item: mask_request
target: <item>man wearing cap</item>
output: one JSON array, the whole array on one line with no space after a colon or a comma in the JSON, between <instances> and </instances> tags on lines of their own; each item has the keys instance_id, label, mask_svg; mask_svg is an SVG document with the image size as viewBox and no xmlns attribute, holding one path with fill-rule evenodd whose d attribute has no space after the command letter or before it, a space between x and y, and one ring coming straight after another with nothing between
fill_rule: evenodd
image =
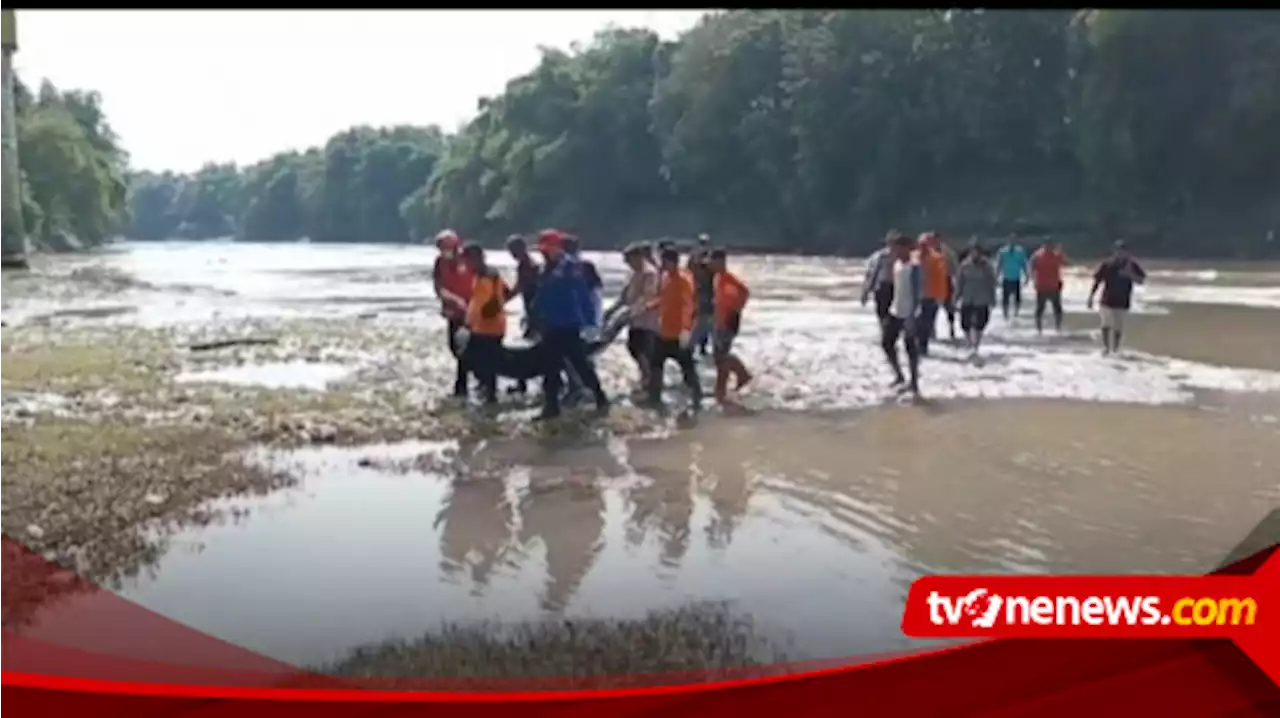
<instances>
[{"instance_id":1,"label":"man wearing cap","mask_svg":"<svg viewBox=\"0 0 1280 718\"><path fill-rule=\"evenodd\" d=\"M455 398L466 398L468 370L464 352L460 351L455 340L458 332L465 324L467 310L473 290L474 276L460 255L461 242L457 233L447 228L435 236L435 245L439 253L433 267L433 283L435 292L441 303L441 311L447 322L447 332L446 337L450 351L457 360L454 393Z\"/></svg>"},{"instance_id":2,"label":"man wearing cap","mask_svg":"<svg viewBox=\"0 0 1280 718\"><path fill-rule=\"evenodd\" d=\"M561 371L567 366L575 372L595 398L598 411L603 414L609 410L609 401L602 389L596 372L588 356L587 347L582 336L583 330L593 327L595 308L590 287L581 264L565 251L565 234L557 230L550 229L539 232L538 247L545 259L534 307L534 315L543 332L542 347L545 353L544 378L544 403L542 418L547 419L560 416Z\"/></svg>"},{"instance_id":3,"label":"man wearing cap","mask_svg":"<svg viewBox=\"0 0 1280 718\"><path fill-rule=\"evenodd\" d=\"M1134 285L1145 283L1146 272L1132 256L1122 240L1114 243L1112 255L1101 263L1094 273L1094 282L1088 297L1087 308L1092 309L1095 295L1102 289L1100 304L1101 334L1104 346L1103 355L1119 352L1126 317L1130 308Z\"/></svg>"}]
</instances>

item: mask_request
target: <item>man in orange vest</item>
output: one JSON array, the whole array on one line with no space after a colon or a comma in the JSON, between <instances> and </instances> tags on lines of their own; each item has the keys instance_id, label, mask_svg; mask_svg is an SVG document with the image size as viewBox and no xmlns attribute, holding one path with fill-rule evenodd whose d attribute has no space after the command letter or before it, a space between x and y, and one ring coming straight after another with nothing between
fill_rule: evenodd
<instances>
[{"instance_id":1,"label":"man in orange vest","mask_svg":"<svg viewBox=\"0 0 1280 718\"><path fill-rule=\"evenodd\" d=\"M446 337L450 351L457 360L454 394L455 398L466 398L468 371L465 360L464 352L460 351L456 339L459 330L465 326L467 308L471 298L474 280L473 273L460 256L461 240L455 231L447 229L440 232L435 239L435 245L439 253L433 267L433 281L435 293L441 302L441 312L447 322L447 332Z\"/></svg>"},{"instance_id":2,"label":"man in orange vest","mask_svg":"<svg viewBox=\"0 0 1280 718\"><path fill-rule=\"evenodd\" d=\"M487 265L483 248L477 243L468 243L462 254L473 276L473 288L466 312L465 321L470 334L465 351L467 368L475 374L481 386L485 404L491 406L497 404L497 379L507 325L506 303L514 295L497 270Z\"/></svg>"},{"instance_id":3,"label":"man in orange vest","mask_svg":"<svg viewBox=\"0 0 1280 718\"><path fill-rule=\"evenodd\" d=\"M727 251L718 248L711 251L709 255L710 267L713 271L714 301L714 329L713 354L716 364L716 380L715 393L717 401L723 404L728 401L728 382L731 375L736 379L735 391L741 391L753 378L743 362L733 350L733 344L740 330L741 316L751 293L739 277L727 269Z\"/></svg>"},{"instance_id":4,"label":"man in orange vest","mask_svg":"<svg viewBox=\"0 0 1280 718\"><path fill-rule=\"evenodd\" d=\"M938 310L946 303L951 292L951 275L950 264L936 233L929 232L921 235L919 239L920 246L919 257L924 282L922 303L920 308L918 341L919 351L922 356L927 356L930 341L934 338L936 331L936 319Z\"/></svg>"},{"instance_id":5,"label":"man in orange vest","mask_svg":"<svg viewBox=\"0 0 1280 718\"><path fill-rule=\"evenodd\" d=\"M652 352L652 365L649 374L649 403L655 408L663 410L662 389L664 369L668 360L675 360L681 369L692 398L692 411L696 413L701 409L702 391L690 345L691 332L693 328L695 305L695 290L689 274L680 268L678 251L672 248L662 250L660 257L661 272L658 296L652 303L658 310L658 329Z\"/></svg>"}]
</instances>

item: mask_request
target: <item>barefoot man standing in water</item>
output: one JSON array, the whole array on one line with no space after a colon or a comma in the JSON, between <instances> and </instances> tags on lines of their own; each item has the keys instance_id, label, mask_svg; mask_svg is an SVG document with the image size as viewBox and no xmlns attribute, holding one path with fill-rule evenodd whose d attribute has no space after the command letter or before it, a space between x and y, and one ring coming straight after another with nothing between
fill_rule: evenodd
<instances>
[{"instance_id":1,"label":"barefoot man standing in water","mask_svg":"<svg viewBox=\"0 0 1280 718\"><path fill-rule=\"evenodd\" d=\"M728 384L731 374L735 379L734 391L740 391L751 381L752 376L742 361L733 350L733 343L740 331L741 315L751 293L741 279L727 269L727 252L723 249L716 249L710 252L710 266L714 273L714 329L713 350L716 366L715 397L722 405L728 403Z\"/></svg>"},{"instance_id":2,"label":"barefoot man standing in water","mask_svg":"<svg viewBox=\"0 0 1280 718\"><path fill-rule=\"evenodd\" d=\"M1027 268L1028 259L1026 251L1018 242L1015 236L1011 236L1008 241L997 253L996 261L1001 280L1001 296L1002 314L1006 321L1010 319L1010 307L1011 301L1013 306L1013 315L1015 319L1020 313L1022 301L1022 287L1027 276Z\"/></svg>"},{"instance_id":3,"label":"barefoot man standing in water","mask_svg":"<svg viewBox=\"0 0 1280 718\"><path fill-rule=\"evenodd\" d=\"M893 291L887 314L882 323L882 346L895 376L893 387L907 388L919 398L918 368L920 356L917 340L917 326L923 290L923 280L920 266L912 258L913 240L904 234L899 234L892 239L892 277ZM909 363L910 381L909 386L901 368L897 348L898 338L903 339Z\"/></svg>"},{"instance_id":4,"label":"barefoot man standing in water","mask_svg":"<svg viewBox=\"0 0 1280 718\"><path fill-rule=\"evenodd\" d=\"M1094 274L1094 282L1089 294L1087 307L1092 310L1094 298L1101 286L1102 292L1100 303L1101 332L1104 356L1119 351L1126 317L1130 308L1134 284L1145 283L1146 273L1129 252L1123 241L1116 241L1112 255L1101 263Z\"/></svg>"},{"instance_id":5,"label":"barefoot man standing in water","mask_svg":"<svg viewBox=\"0 0 1280 718\"><path fill-rule=\"evenodd\" d=\"M958 275L956 293L959 301L961 327L970 350L972 359L977 360L983 335L996 300L997 275L986 254L979 244L975 241L966 255Z\"/></svg>"},{"instance_id":6,"label":"barefoot man standing in water","mask_svg":"<svg viewBox=\"0 0 1280 718\"><path fill-rule=\"evenodd\" d=\"M1040 248L1032 255L1030 262L1036 294L1034 315L1037 333L1042 333L1043 318L1047 305L1052 307L1055 331L1061 331L1063 319L1062 294L1064 282L1062 272L1067 263L1067 258L1058 243L1050 241Z\"/></svg>"}]
</instances>

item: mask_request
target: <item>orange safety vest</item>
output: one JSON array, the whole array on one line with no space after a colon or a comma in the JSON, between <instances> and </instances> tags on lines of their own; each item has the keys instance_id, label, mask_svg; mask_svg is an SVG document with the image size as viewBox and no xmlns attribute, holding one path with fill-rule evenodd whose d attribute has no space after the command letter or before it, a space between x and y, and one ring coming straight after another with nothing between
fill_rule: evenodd
<instances>
[{"instance_id":1,"label":"orange safety vest","mask_svg":"<svg viewBox=\"0 0 1280 718\"><path fill-rule=\"evenodd\" d=\"M674 272L663 272L658 298L659 320L658 334L661 339L678 340L681 334L692 330L694 310L694 291L693 284L685 270Z\"/></svg>"},{"instance_id":2,"label":"orange safety vest","mask_svg":"<svg viewBox=\"0 0 1280 718\"><path fill-rule=\"evenodd\" d=\"M505 304L509 291L501 276L494 270L490 269L488 273L475 277L467 311L467 326L474 334L500 337L505 336L507 323ZM484 316L483 307L492 301L496 301L499 308L497 313L489 318Z\"/></svg>"}]
</instances>

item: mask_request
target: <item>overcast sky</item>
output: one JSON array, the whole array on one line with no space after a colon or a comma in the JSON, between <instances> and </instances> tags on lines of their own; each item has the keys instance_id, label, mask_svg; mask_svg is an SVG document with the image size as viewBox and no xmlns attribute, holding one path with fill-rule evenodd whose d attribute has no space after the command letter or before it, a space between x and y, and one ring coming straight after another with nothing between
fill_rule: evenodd
<instances>
[{"instance_id":1,"label":"overcast sky","mask_svg":"<svg viewBox=\"0 0 1280 718\"><path fill-rule=\"evenodd\" d=\"M208 161L252 163L278 151L320 144L336 131L358 124L435 123L451 131L475 112L478 97L499 93L507 80L530 69L538 59L538 45L567 48L611 24L650 27L669 38L694 25L700 11L23 11L18 12L19 51L14 62L24 81L33 86L46 77L62 88L95 89L102 94L107 115L138 169L193 170Z\"/></svg>"}]
</instances>

